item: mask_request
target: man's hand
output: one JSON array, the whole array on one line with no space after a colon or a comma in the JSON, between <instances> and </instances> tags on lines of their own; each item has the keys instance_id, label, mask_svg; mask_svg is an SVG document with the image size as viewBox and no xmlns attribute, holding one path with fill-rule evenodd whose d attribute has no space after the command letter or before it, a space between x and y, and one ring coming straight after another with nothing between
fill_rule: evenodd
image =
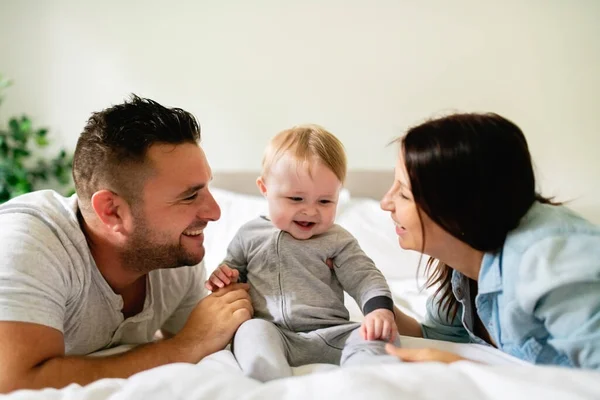
<instances>
[{"instance_id":1,"label":"man's hand","mask_svg":"<svg viewBox=\"0 0 600 400\"><path fill-rule=\"evenodd\" d=\"M190 361L195 363L199 361L205 356L222 349L229 343L238 327L244 322L252 318L253 309L248 291L250 285L246 284L235 283L218 290L201 300L191 313L183 329L171 339L178 346L180 350L188 354Z\"/></svg>"},{"instance_id":2,"label":"man's hand","mask_svg":"<svg viewBox=\"0 0 600 400\"><path fill-rule=\"evenodd\" d=\"M388 354L395 356L405 362L440 362L449 364L457 361L468 360L453 353L445 351L429 348L416 349L408 348L398 348L390 344L386 344L386 350Z\"/></svg>"},{"instance_id":3,"label":"man's hand","mask_svg":"<svg viewBox=\"0 0 600 400\"><path fill-rule=\"evenodd\" d=\"M394 313L387 309L376 309L365 316L365 318L361 326L360 331L362 338L366 340L385 340L391 342L395 340L397 333L397 329L394 318Z\"/></svg>"},{"instance_id":4,"label":"man's hand","mask_svg":"<svg viewBox=\"0 0 600 400\"><path fill-rule=\"evenodd\" d=\"M237 282L239 278L239 271L231 268L224 264L222 264L211 274L209 278L205 283L205 287L209 290L213 292L218 289Z\"/></svg>"}]
</instances>

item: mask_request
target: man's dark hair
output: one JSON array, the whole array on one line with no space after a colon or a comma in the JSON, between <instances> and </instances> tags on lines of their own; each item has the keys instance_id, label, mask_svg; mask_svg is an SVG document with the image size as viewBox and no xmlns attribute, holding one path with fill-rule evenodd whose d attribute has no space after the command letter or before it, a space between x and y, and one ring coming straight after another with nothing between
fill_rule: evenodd
<instances>
[{"instance_id":1,"label":"man's dark hair","mask_svg":"<svg viewBox=\"0 0 600 400\"><path fill-rule=\"evenodd\" d=\"M145 178L152 170L146 166L146 153L153 144L169 144L198 143L201 138L199 125L193 115L181 108L167 108L150 99L137 97L134 93L128 101L92 114L78 140L73 161L73 176L80 207L84 211L89 210L92 195L99 190L108 189L123 197L130 203L139 198Z\"/></svg>"}]
</instances>

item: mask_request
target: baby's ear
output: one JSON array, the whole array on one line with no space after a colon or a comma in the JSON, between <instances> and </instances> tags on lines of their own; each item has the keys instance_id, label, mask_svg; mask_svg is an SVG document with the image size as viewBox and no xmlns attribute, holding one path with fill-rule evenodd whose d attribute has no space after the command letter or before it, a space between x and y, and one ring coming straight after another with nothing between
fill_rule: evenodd
<instances>
[{"instance_id":1,"label":"baby's ear","mask_svg":"<svg viewBox=\"0 0 600 400\"><path fill-rule=\"evenodd\" d=\"M259 176L256 181L257 186L259 189L259 190L263 196L266 196L267 192L267 189L264 180L262 176Z\"/></svg>"}]
</instances>

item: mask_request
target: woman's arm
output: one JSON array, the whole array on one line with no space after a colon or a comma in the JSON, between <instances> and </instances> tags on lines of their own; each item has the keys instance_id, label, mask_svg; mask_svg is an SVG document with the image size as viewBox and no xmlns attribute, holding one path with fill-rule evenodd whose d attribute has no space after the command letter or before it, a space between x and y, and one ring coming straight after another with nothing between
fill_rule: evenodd
<instances>
[{"instance_id":1,"label":"woman's arm","mask_svg":"<svg viewBox=\"0 0 600 400\"><path fill-rule=\"evenodd\" d=\"M423 362L434 361L446 363L450 363L466 359L453 353L430 348L399 348L389 344L385 347L388 354L395 356L405 362ZM403 313L398 307L394 306L395 319L398 329L400 335L416 337L423 337L423 332L421 324L413 318Z\"/></svg>"},{"instance_id":2,"label":"woman's arm","mask_svg":"<svg viewBox=\"0 0 600 400\"><path fill-rule=\"evenodd\" d=\"M543 322L549 336L546 344L553 347L568 360L556 358L552 363L600 370L600 236L578 234L569 236L548 238L530 247L523 257L519 266L519 279L516 285L516 294L517 300L523 310Z\"/></svg>"},{"instance_id":3,"label":"woman's arm","mask_svg":"<svg viewBox=\"0 0 600 400\"><path fill-rule=\"evenodd\" d=\"M396 306L394 306L395 321L400 335L416 337L423 337L421 328L421 324L413 318L405 314Z\"/></svg>"}]
</instances>

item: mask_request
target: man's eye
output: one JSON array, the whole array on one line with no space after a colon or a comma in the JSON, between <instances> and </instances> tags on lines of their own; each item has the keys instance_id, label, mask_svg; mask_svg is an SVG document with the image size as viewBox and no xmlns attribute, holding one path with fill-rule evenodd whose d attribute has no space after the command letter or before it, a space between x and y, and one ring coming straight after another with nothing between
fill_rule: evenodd
<instances>
[{"instance_id":1,"label":"man's eye","mask_svg":"<svg viewBox=\"0 0 600 400\"><path fill-rule=\"evenodd\" d=\"M183 199L183 201L191 201L195 200L198 196L198 193L197 192L192 195Z\"/></svg>"},{"instance_id":2,"label":"man's eye","mask_svg":"<svg viewBox=\"0 0 600 400\"><path fill-rule=\"evenodd\" d=\"M300 197L288 197L288 199L290 199L292 201L297 202L302 201L302 198Z\"/></svg>"}]
</instances>

